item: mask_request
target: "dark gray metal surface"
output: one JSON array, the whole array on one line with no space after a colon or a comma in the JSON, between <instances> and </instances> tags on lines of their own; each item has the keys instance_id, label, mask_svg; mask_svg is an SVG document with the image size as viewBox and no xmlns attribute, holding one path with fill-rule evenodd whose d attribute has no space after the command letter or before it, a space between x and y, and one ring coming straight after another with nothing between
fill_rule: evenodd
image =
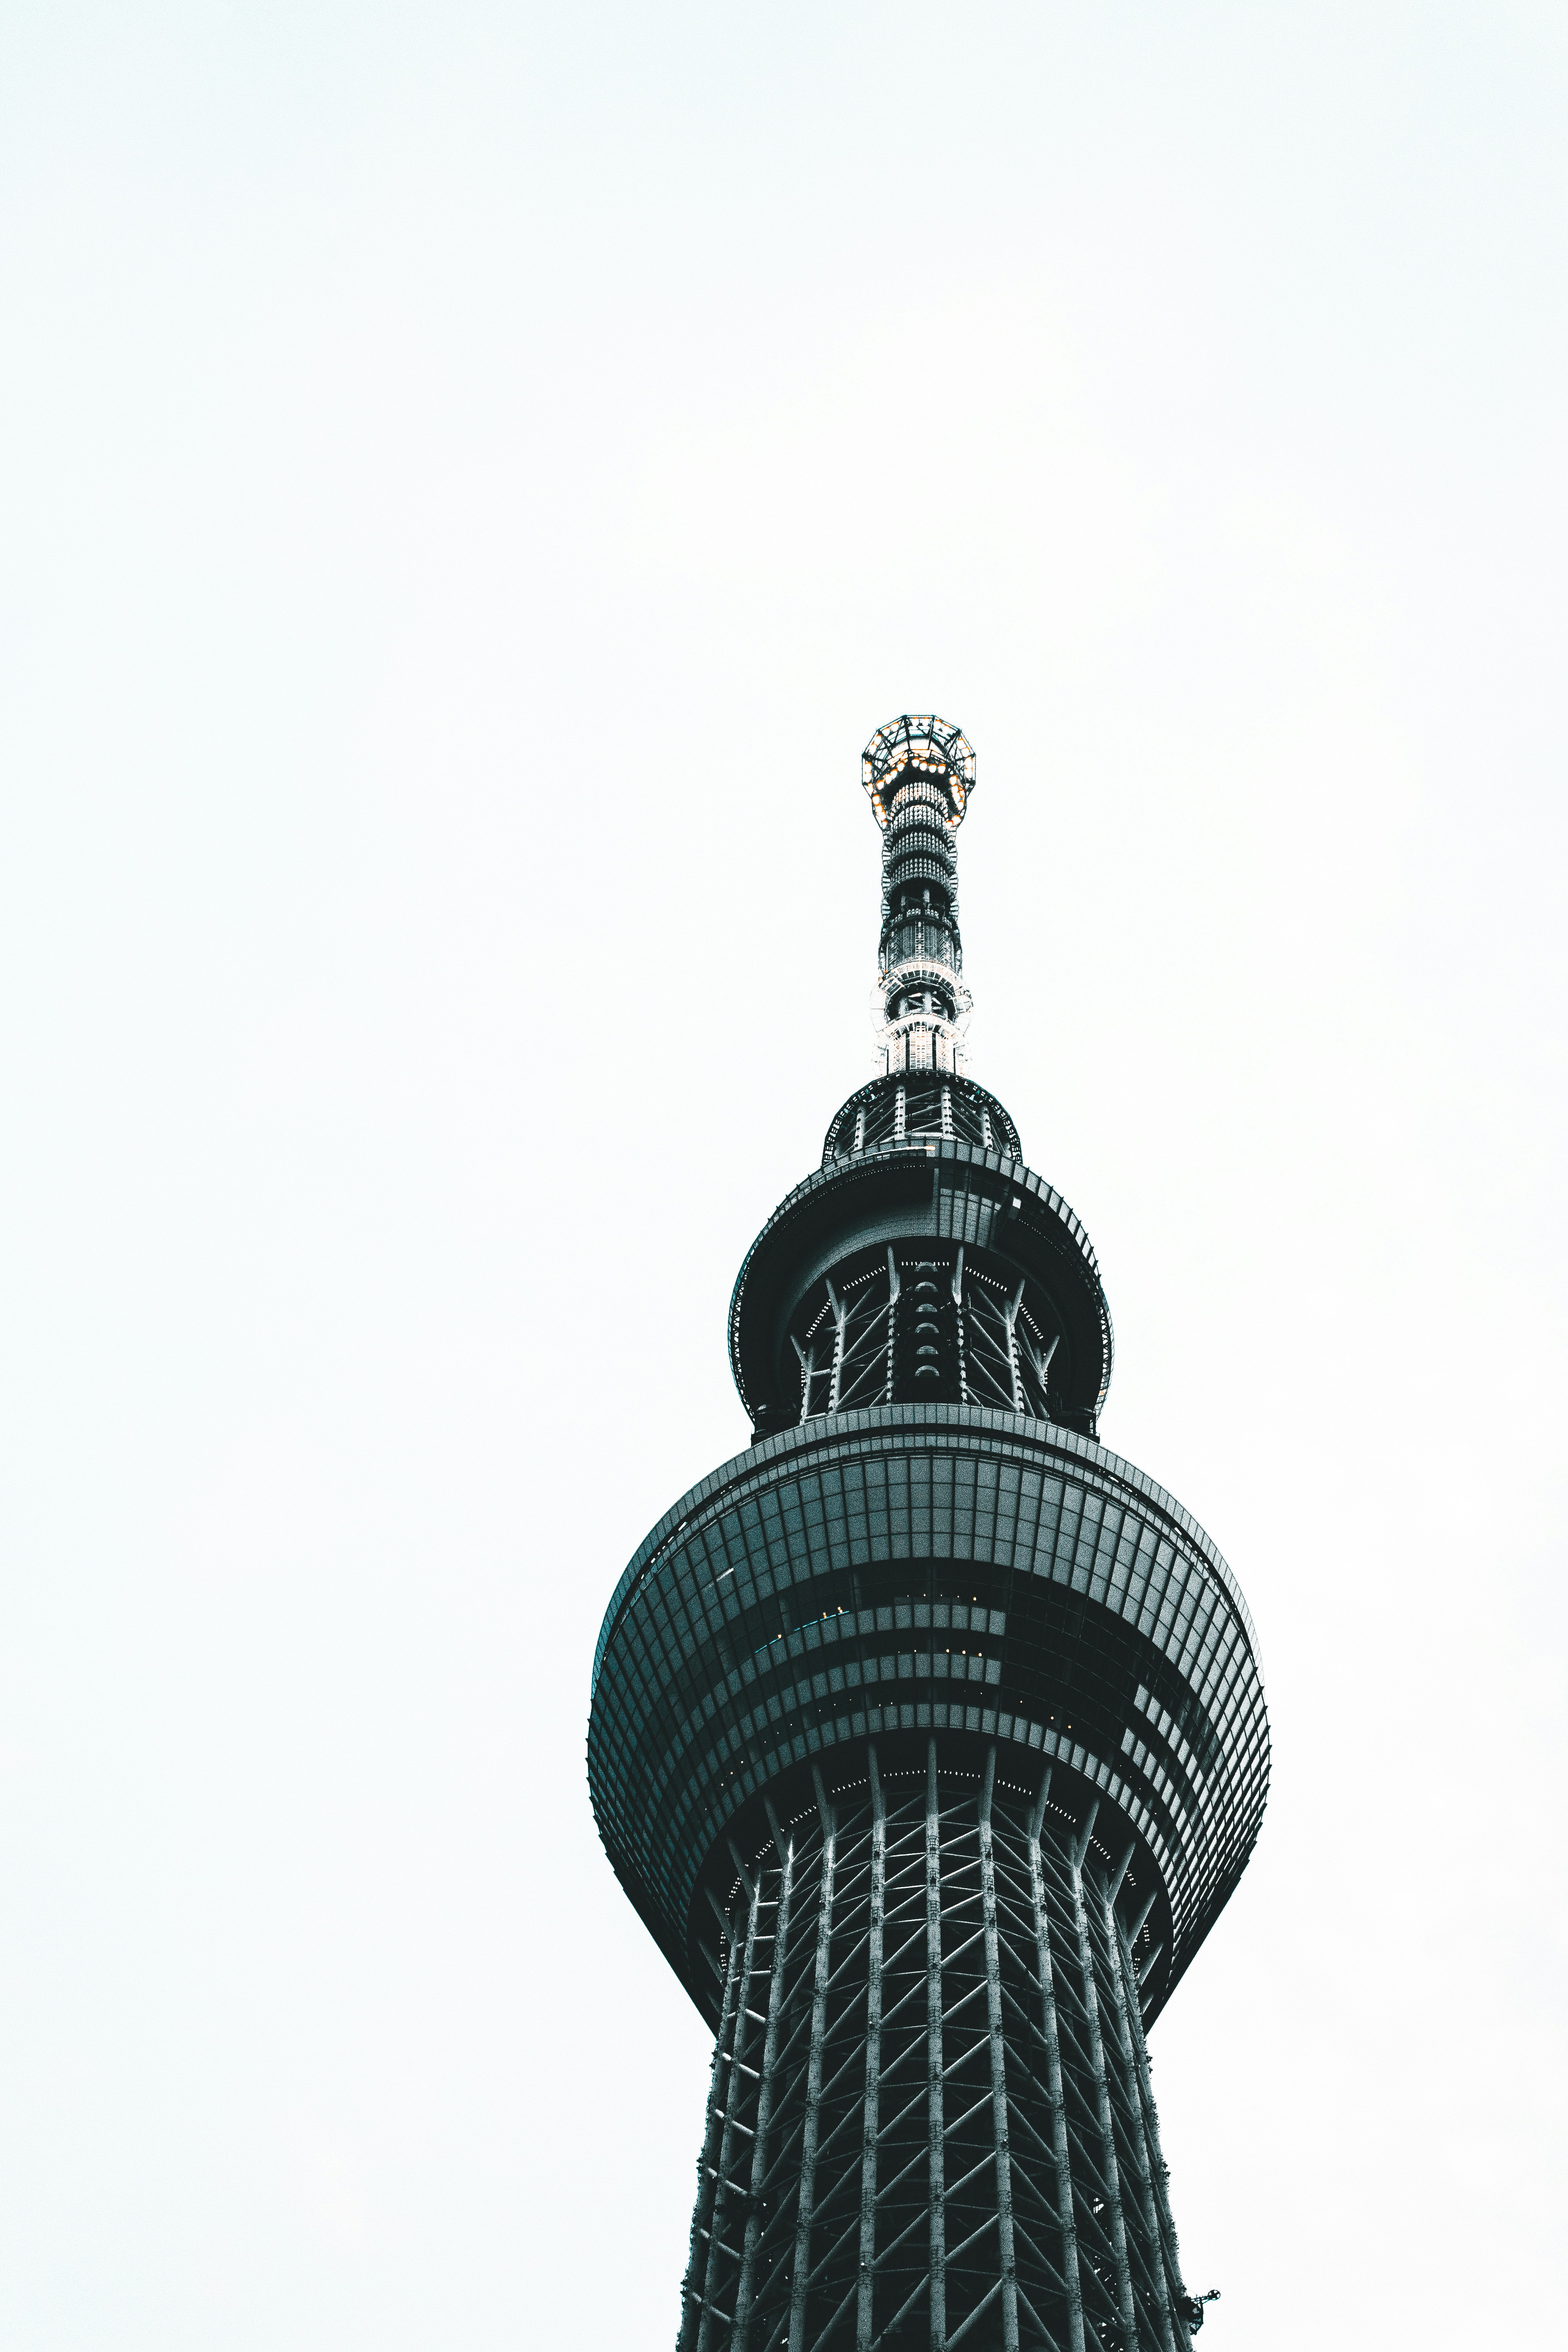
<instances>
[{"instance_id":1,"label":"dark gray metal surface","mask_svg":"<svg viewBox=\"0 0 1568 2352\"><path fill-rule=\"evenodd\" d=\"M1197 1521L1150 1478L1095 1442L1113 1359L1110 1318L1093 1247L1068 1203L1026 1165L1009 1114L961 1071L967 1010L957 918L955 835L974 782L974 754L958 730L928 715L896 719L868 745L862 774L884 835L879 1076L836 1114L818 1169L781 1202L746 1256L731 1301L731 1363L756 1438L668 1511L630 1561L607 1610L595 1658L587 1759L596 1822L622 1885L717 2035L679 2332L679 2352L1183 2352L1204 2311L1183 2284L1144 2035L1231 1895L1259 1832L1270 1751L1256 1634L1236 1579Z\"/></svg>"},{"instance_id":2,"label":"dark gray metal surface","mask_svg":"<svg viewBox=\"0 0 1568 2352\"><path fill-rule=\"evenodd\" d=\"M887 1779L873 1742L792 1822L782 1818L727 1890L735 1916L723 1959L726 1990L714 2073L732 2084L724 2127L730 2147L749 2147L743 2239L726 2221L726 2186L711 2161L712 2118L700 2175L681 2342L816 2352L910 2343L1086 2352L1172 2352L1188 2339L1177 2310L1186 2292L1148 2150L1154 2118L1118 1905L1126 1874L1096 1834L1097 1814L1075 1820L1054 1801L1048 1768L1035 1793L1006 1777L1014 1759L991 1742L974 1771L949 1770L933 1735ZM761 2067L744 2059L757 2017L766 2018Z\"/></svg>"}]
</instances>

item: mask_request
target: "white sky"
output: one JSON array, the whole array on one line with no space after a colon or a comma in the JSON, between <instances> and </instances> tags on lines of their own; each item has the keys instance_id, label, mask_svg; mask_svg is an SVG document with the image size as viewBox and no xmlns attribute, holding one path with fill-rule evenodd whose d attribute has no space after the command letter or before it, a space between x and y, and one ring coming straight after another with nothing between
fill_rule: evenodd
<instances>
[{"instance_id":1,"label":"white sky","mask_svg":"<svg viewBox=\"0 0 1568 2352\"><path fill-rule=\"evenodd\" d=\"M112 7L12 0L0 30L0 1081L7 1110L0 1266L0 2336L21 2352L478 2352L536 2343L619 2352L672 2343L706 2074L705 2033L611 1879L586 1805L583 1749L593 1638L624 1560L665 1507L747 1438L723 1353L728 1292L744 1248L868 1066L878 855L857 757L877 723L931 707L969 730L980 783L961 845L973 1061L1097 1244L1120 1340L1104 1439L1178 1493L1232 1559L1260 1624L1275 1730L1275 1792L1249 1877L1154 2035L1156 2084L1191 2281L1222 2287L1213 2352L1554 2341L1564 2302L1563 1013L1568 16L1534 5L534 6L325 0Z\"/></svg>"}]
</instances>

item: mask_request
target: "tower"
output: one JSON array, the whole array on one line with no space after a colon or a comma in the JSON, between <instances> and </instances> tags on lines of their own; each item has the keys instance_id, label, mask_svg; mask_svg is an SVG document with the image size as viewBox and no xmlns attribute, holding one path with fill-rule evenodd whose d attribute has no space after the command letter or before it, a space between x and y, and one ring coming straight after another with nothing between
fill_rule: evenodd
<instances>
[{"instance_id":1,"label":"tower","mask_svg":"<svg viewBox=\"0 0 1568 2352\"><path fill-rule=\"evenodd\" d=\"M883 840L877 1074L831 1119L820 1164L773 1212L742 1264L730 1307L730 1356L754 1442L671 1507L637 1551L610 1601L595 1658L587 1759L597 1822L620 1881L717 2037L679 2330L679 2352L957 2351L1179 2352L1205 2315L1182 2279L1144 2034L1197 1951L1249 1859L1267 1796L1269 1739L1255 1633L1237 1580L1207 1535L1173 1496L1097 1440L1113 1357L1110 1318L1089 1238L1066 1202L1028 1167L1002 1103L966 1076L955 845L976 772L964 736L932 716L903 716L871 737L861 772Z\"/></svg>"}]
</instances>

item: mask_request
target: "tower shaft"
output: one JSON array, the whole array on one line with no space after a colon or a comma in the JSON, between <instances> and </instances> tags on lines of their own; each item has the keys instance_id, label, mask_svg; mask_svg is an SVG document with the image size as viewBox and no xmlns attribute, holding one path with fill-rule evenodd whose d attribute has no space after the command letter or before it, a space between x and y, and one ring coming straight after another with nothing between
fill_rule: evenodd
<instances>
[{"instance_id":1,"label":"tower shaft","mask_svg":"<svg viewBox=\"0 0 1568 2352\"><path fill-rule=\"evenodd\" d=\"M1112 1895L1120 1857L1051 1801L1049 1766L1035 1789L1000 1778L1015 1760L986 1746L978 1771L952 1769L928 1733L924 1765L906 1740L885 1769L874 1741L796 1817L777 1819L760 1852L736 1864L723 1932L724 1992L693 2223L680 2352L773 2346L957 2343L1174 2346L1185 2290L1156 2148L1135 1964Z\"/></svg>"}]
</instances>

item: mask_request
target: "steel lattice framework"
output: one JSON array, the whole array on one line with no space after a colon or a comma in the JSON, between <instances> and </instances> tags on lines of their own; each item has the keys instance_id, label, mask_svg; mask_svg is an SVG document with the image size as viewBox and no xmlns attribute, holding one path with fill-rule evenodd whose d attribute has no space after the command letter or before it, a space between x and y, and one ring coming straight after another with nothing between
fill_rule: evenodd
<instances>
[{"instance_id":1,"label":"steel lattice framework","mask_svg":"<svg viewBox=\"0 0 1568 2352\"><path fill-rule=\"evenodd\" d=\"M718 2035L679 2335L679 2352L871 2352L920 2344L936 2352L1177 2352L1204 2317L1182 2279L1144 2036L1234 1889L1256 1841L1268 1790L1268 1735L1255 1633L1234 1576L1203 1529L1164 1490L1098 1444L1112 1340L1097 1259L1076 1216L1024 1163L1011 1118L938 1050L959 1002L900 1010L910 961L899 923L936 924L958 970L952 839L973 784L973 752L955 728L904 717L872 739L863 770L885 837L883 963L888 1027L937 1040L922 1063L912 1045L835 1116L818 1170L782 1202L745 1259L731 1308L731 1356L754 1442L673 1507L632 1559L607 1611L595 1663L588 1769L600 1832L627 1893ZM945 881L908 877L942 824Z\"/></svg>"},{"instance_id":2,"label":"steel lattice framework","mask_svg":"<svg viewBox=\"0 0 1568 2352\"><path fill-rule=\"evenodd\" d=\"M1152 2097L1131 1941L1115 1903L1136 1843L1111 1851L1050 1801L1050 1766L1035 1793L997 1781L997 1747L989 1745L979 1776L942 1769L936 1738L927 1737L925 1767L882 1768L876 1741L864 1751L864 1779L841 1787L815 1773L815 1808L787 1823L773 1809L768 1846L750 1860L737 1850L730 1910L721 1915L727 1964L694 2225L683 2347L888 2343L924 2307L931 2339L955 2347L990 2321L993 2341L1173 2346L1184 2292Z\"/></svg>"}]
</instances>

